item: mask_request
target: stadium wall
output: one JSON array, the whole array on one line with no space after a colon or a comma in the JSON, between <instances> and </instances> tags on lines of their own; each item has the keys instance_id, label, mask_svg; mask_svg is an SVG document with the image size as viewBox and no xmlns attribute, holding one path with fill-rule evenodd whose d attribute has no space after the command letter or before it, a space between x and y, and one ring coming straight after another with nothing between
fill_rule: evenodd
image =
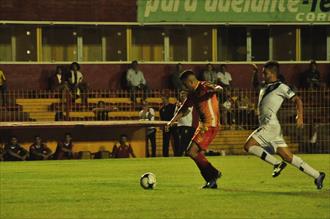
<instances>
[{"instance_id":1,"label":"stadium wall","mask_svg":"<svg viewBox=\"0 0 330 219\"><path fill-rule=\"evenodd\" d=\"M48 79L54 72L57 65L55 64L1 64L0 69L3 70L7 78L9 89L15 90L20 89L33 89L37 90L44 89L48 89ZM81 71L84 75L84 79L88 84L90 89L118 89L122 88L122 80L125 75L126 71L129 66L128 64L81 64ZM175 64L140 64L140 68L144 73L149 85L150 89L162 89L169 88L169 80L170 74L175 70ZM233 87L236 88L248 89L252 88L251 79L252 81L252 67L248 64L228 64L227 67L233 78ZM308 64L281 64L281 71L289 84L299 87L303 85L304 76L303 72L308 68ZM324 63L319 63L318 67L321 73L321 81L330 83L330 64ZM192 69L200 75L205 67L205 64L183 64L185 69ZM259 65L259 69L261 69L263 65Z\"/></svg>"},{"instance_id":2,"label":"stadium wall","mask_svg":"<svg viewBox=\"0 0 330 219\"><path fill-rule=\"evenodd\" d=\"M145 146L146 142L145 135L145 127L141 126L130 126L124 123L123 125L114 127L96 127L98 126L90 127L85 127L82 125L74 127L60 126L47 128L29 127L17 127L9 129L0 129L0 143L9 141L9 136L17 136L19 142L24 148L28 150L33 141L35 135L40 135L45 143L46 143L54 153L56 149L57 142L63 140L64 133L71 133L73 138L73 143L74 145L73 152L86 151L93 153L104 150L111 152L113 147L118 141L120 135L125 134L127 135L134 152L137 157L145 157Z\"/></svg>"},{"instance_id":3,"label":"stadium wall","mask_svg":"<svg viewBox=\"0 0 330 219\"><path fill-rule=\"evenodd\" d=\"M136 0L94 0L93 1L87 0L72 0L68 1L48 0L47 1L41 0L31 0L27 1L17 0L1 0L0 9L0 20L10 20L33 21L78 21L101 22L136 22L137 14Z\"/></svg>"}]
</instances>

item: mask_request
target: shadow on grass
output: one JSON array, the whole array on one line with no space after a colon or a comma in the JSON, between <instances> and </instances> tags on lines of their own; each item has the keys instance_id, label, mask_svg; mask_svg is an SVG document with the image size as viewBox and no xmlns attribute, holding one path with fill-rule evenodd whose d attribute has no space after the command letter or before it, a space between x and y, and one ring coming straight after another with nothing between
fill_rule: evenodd
<instances>
[{"instance_id":1,"label":"shadow on grass","mask_svg":"<svg viewBox=\"0 0 330 219\"><path fill-rule=\"evenodd\" d=\"M330 189L326 189L311 191L266 191L251 189L237 189L225 188L221 188L220 190L225 192L242 193L247 193L247 195L251 195L251 193L259 195L277 195L292 196L296 196L309 197L316 196L318 197L327 198L327 200L330 196Z\"/></svg>"}]
</instances>

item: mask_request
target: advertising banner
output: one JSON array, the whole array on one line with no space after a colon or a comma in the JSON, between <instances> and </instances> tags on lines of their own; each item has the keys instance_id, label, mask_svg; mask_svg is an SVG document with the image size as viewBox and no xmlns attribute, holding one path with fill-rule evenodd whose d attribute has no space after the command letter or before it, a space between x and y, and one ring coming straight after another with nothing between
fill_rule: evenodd
<instances>
[{"instance_id":1,"label":"advertising banner","mask_svg":"<svg viewBox=\"0 0 330 219\"><path fill-rule=\"evenodd\" d=\"M145 23L160 23L164 22L193 23L279 23L313 23L330 24L330 0L138 0L138 22Z\"/></svg>"}]
</instances>

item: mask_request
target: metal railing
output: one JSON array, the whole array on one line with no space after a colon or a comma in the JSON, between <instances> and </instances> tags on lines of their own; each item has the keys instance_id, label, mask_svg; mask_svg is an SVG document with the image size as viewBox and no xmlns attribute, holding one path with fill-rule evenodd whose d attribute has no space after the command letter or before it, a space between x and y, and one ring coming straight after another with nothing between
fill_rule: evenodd
<instances>
[{"instance_id":1,"label":"metal railing","mask_svg":"<svg viewBox=\"0 0 330 219\"><path fill-rule=\"evenodd\" d=\"M143 97L142 91L136 91L136 101L131 101L131 92L124 90L90 90L86 93L74 94L66 90L59 91L39 90L10 90L3 95L0 93L0 122L21 121L82 121L105 120L139 120L139 112L142 107L141 101ZM304 104L304 120L305 124L303 129L297 129L295 125L295 120L296 112L293 103L289 101L284 102L282 107L278 114L279 119L281 123L284 135L289 137L292 142L299 144L299 148L300 152L318 153L330 153L330 89L307 90L298 90L297 93L301 98ZM252 130L258 127L257 109L258 92L254 90L248 90L234 89L219 94L219 98L221 125L222 129L241 130ZM161 97L165 95L170 97L170 102L175 103L177 91L169 90L149 90L146 100L150 107L154 108L156 115L156 119L159 119L159 110L162 105Z\"/></svg>"}]
</instances>

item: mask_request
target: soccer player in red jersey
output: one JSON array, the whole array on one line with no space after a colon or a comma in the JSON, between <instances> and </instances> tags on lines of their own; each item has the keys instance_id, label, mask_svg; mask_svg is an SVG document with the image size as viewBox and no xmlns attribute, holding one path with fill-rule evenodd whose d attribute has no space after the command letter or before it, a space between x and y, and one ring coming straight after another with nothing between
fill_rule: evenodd
<instances>
[{"instance_id":1,"label":"soccer player in red jersey","mask_svg":"<svg viewBox=\"0 0 330 219\"><path fill-rule=\"evenodd\" d=\"M204 152L215 137L219 129L220 120L219 115L219 108L218 99L216 93L223 88L205 81L199 81L192 70L186 70L181 75L180 79L189 91L187 98L178 111L167 125L167 128L171 126L186 113L189 107L193 106L196 110L199 116L199 124L186 153L194 160L207 184L201 188L217 188L217 179L221 177L221 172L214 167L212 165L205 157Z\"/></svg>"}]
</instances>

